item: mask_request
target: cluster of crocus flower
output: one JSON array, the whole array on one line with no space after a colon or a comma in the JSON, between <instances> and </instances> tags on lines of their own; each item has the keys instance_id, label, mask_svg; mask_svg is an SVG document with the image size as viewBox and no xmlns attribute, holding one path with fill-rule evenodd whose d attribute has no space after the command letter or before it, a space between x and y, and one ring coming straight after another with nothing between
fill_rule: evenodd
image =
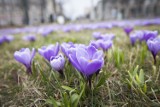
<instances>
[{"instance_id":1,"label":"cluster of crocus flower","mask_svg":"<svg viewBox=\"0 0 160 107\"><path fill-rule=\"evenodd\" d=\"M94 41L91 41L91 43L89 43L98 49L100 48L104 51L108 51L108 49L112 47L113 42L111 41L114 39L115 35L111 33L107 34L102 34L99 32L95 32L91 35L96 39L98 40Z\"/></svg>"},{"instance_id":2,"label":"cluster of crocus flower","mask_svg":"<svg viewBox=\"0 0 160 107\"><path fill-rule=\"evenodd\" d=\"M10 35L2 35L4 36L0 36L0 44L4 43L5 42L9 43L10 42L14 40L14 36Z\"/></svg>"},{"instance_id":3,"label":"cluster of crocus flower","mask_svg":"<svg viewBox=\"0 0 160 107\"><path fill-rule=\"evenodd\" d=\"M20 28L8 29L1 29L0 31L0 35L7 34L7 35L9 34L26 33L36 33L40 34L45 37L46 36L47 36L54 31L62 31L66 32L75 31L87 30L87 29L91 30L100 29L107 29L115 27L125 28L124 29L128 35L131 31L133 27L131 26L141 26L156 25L160 25L160 18L155 18L157 19L138 20L129 20L117 21L113 21L98 23L77 24L73 24L57 25L53 24L53 25L38 26L32 27L34 26Z\"/></svg>"},{"instance_id":4,"label":"cluster of crocus flower","mask_svg":"<svg viewBox=\"0 0 160 107\"><path fill-rule=\"evenodd\" d=\"M115 27L119 27L124 29L124 30L127 34L128 35L132 32L133 28L132 26L141 26L156 25L160 25L160 18L155 18L157 19L138 20L133 20L115 21L106 22L98 23L79 24L74 24L58 25L53 24L55 25L36 26L32 27L34 26L20 28L4 29L0 29L0 35L12 35L21 33L23 34L28 33L39 34L45 37L52 33L53 32L59 31L68 32L74 31L78 32L80 31L90 29L88 30L103 29L109 29ZM106 37L107 36L102 37L96 36L101 34L97 32L97 33L93 34L94 37L98 39ZM0 37L0 43L1 45L4 41L3 37ZM9 40L7 41L12 41L11 38L12 37L8 37ZM147 35L145 38L147 39ZM147 31L146 34L148 35Z\"/></svg>"},{"instance_id":5,"label":"cluster of crocus flower","mask_svg":"<svg viewBox=\"0 0 160 107\"><path fill-rule=\"evenodd\" d=\"M150 39L148 40L147 43L148 48L150 52L151 52L154 59L154 64L156 64L156 56L160 51L160 37L156 37L158 38Z\"/></svg>"},{"instance_id":6,"label":"cluster of crocus flower","mask_svg":"<svg viewBox=\"0 0 160 107\"><path fill-rule=\"evenodd\" d=\"M56 43L56 45L51 45L53 44L46 46L42 46L42 47L38 49L39 54L42 56L43 56L43 58L47 60L50 64L53 69L53 70L58 71L61 75L62 76L64 77L63 70L65 64L65 60L63 55L61 54L57 54L59 53L60 47L59 43Z\"/></svg>"},{"instance_id":7,"label":"cluster of crocus flower","mask_svg":"<svg viewBox=\"0 0 160 107\"><path fill-rule=\"evenodd\" d=\"M90 86L91 84L91 78L94 73L98 74L102 67L103 67L104 63L103 51L101 50L99 50L92 45L91 44L87 46L82 44L74 44L70 42L71 43L62 43L61 49L63 53L64 53L71 63L75 68L78 71L88 80ZM39 54L44 57L53 69L53 70L58 71L64 78L63 68L64 70L65 64L65 59L62 53L59 53L60 47L58 43L56 45L52 45L44 46L43 47L38 49ZM35 55L35 49L32 49L32 52L30 52L29 48L23 48L19 51L16 51L14 54L15 59L19 62L23 64L27 69L27 73L31 74L32 73L32 69L31 66L33 58Z\"/></svg>"},{"instance_id":8,"label":"cluster of crocus flower","mask_svg":"<svg viewBox=\"0 0 160 107\"><path fill-rule=\"evenodd\" d=\"M130 34L130 40L132 45L134 45L136 41L141 41L139 42L145 41L148 47L148 50L151 52L154 59L154 64L156 64L156 56L160 50L160 38L156 36L158 36L158 31L154 31L144 30L139 31L141 30L137 31L134 31L134 32Z\"/></svg>"},{"instance_id":9,"label":"cluster of crocus flower","mask_svg":"<svg viewBox=\"0 0 160 107\"><path fill-rule=\"evenodd\" d=\"M53 70L57 71L62 75L64 76L63 71L65 64L65 59L63 55L64 53L64 55L68 58L70 63L74 66L76 70L80 72L83 76L89 80L89 84L91 82L90 80L93 74L98 73L103 66L104 62L103 51L108 51L108 49L112 47L113 43L112 39L113 40L115 36L114 34L103 34L99 32L95 32L94 31L93 36L96 40L97 41L93 41L87 46L82 44L64 43L61 44L61 49L59 43L55 45L42 46L42 47L38 49L39 54L48 62L53 69ZM129 35L130 35L130 39L133 46L137 40L146 42L148 46L148 48L151 52L154 58L156 64L156 56L160 50L159 45L160 41L159 38L156 38L159 32L155 31L147 31L149 30L136 31L132 33L133 29L132 27L125 27L124 30L128 36ZM32 53L28 48L23 48L19 51L16 51L14 54L15 59L19 62L23 64L27 69L27 73L31 74L32 70L31 66L32 64L33 58L35 55L35 49L32 49ZM80 26L79 26L77 31L79 31L82 29L90 29L92 30L100 28L111 28L114 26L122 27L122 24L124 27L124 23L120 23L118 24L114 23L107 25L104 24L106 23L100 23L96 24L91 24ZM43 36L47 36L48 35L54 31L53 27L49 26L51 27L41 28L34 28L30 29L30 28L25 29L24 28L22 33L26 32L29 33L33 32L34 33L39 33L43 35ZM64 31L64 32L68 32L72 31L75 26L75 25L68 25L64 26L56 26L58 30L60 29ZM4 36L0 37L0 44L4 42L4 41L9 42L13 40L13 36ZM36 38L32 35L24 36L24 40L30 41L34 41L35 39ZM61 50L63 54L62 54L60 53L60 49ZM20 28L19 31L20 33ZM98 49L103 49L101 50Z\"/></svg>"},{"instance_id":10,"label":"cluster of crocus flower","mask_svg":"<svg viewBox=\"0 0 160 107\"><path fill-rule=\"evenodd\" d=\"M132 45L134 45L136 41L141 41L139 42L145 41L146 42L150 39L156 38L158 36L158 32L157 31L143 30L137 30L139 31L134 31L134 32L130 34L130 40Z\"/></svg>"}]
</instances>

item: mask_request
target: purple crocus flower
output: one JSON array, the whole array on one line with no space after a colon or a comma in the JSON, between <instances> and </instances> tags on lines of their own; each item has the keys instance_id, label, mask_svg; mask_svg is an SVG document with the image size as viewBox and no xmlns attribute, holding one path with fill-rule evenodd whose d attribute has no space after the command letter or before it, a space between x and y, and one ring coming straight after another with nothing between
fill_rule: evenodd
<instances>
[{"instance_id":1,"label":"purple crocus flower","mask_svg":"<svg viewBox=\"0 0 160 107\"><path fill-rule=\"evenodd\" d=\"M154 64L156 64L156 56L158 53L159 51L160 53L160 38L153 38L155 39L150 39L147 41L147 45L150 52L151 52L154 59Z\"/></svg>"},{"instance_id":2,"label":"purple crocus flower","mask_svg":"<svg viewBox=\"0 0 160 107\"><path fill-rule=\"evenodd\" d=\"M32 61L35 55L36 51L33 47L32 52L31 52L29 48L23 48L19 51L16 51L14 54L14 58L19 62L23 64L27 69L27 73L30 74L32 73L32 68L31 67Z\"/></svg>"},{"instance_id":3,"label":"purple crocus flower","mask_svg":"<svg viewBox=\"0 0 160 107\"><path fill-rule=\"evenodd\" d=\"M108 49L112 47L112 41L110 40L106 41L102 40L99 40L99 45L104 51L108 51Z\"/></svg>"},{"instance_id":4,"label":"purple crocus flower","mask_svg":"<svg viewBox=\"0 0 160 107\"><path fill-rule=\"evenodd\" d=\"M34 35L26 35L25 37L24 35L22 39L26 41L35 41L36 40L36 36Z\"/></svg>"},{"instance_id":5,"label":"purple crocus flower","mask_svg":"<svg viewBox=\"0 0 160 107\"><path fill-rule=\"evenodd\" d=\"M5 43L3 42L8 42L8 43L14 40L14 36L10 35L3 35L5 36L0 36L0 44Z\"/></svg>"},{"instance_id":6,"label":"purple crocus flower","mask_svg":"<svg viewBox=\"0 0 160 107\"><path fill-rule=\"evenodd\" d=\"M138 38L136 34L131 34L130 37L131 44L134 46L135 42L139 39Z\"/></svg>"},{"instance_id":7,"label":"purple crocus flower","mask_svg":"<svg viewBox=\"0 0 160 107\"><path fill-rule=\"evenodd\" d=\"M50 62L51 67L56 71L57 71L63 76L64 76L63 71L63 70L65 64L65 60L63 55L61 54L60 54L55 57L51 57Z\"/></svg>"},{"instance_id":8,"label":"purple crocus flower","mask_svg":"<svg viewBox=\"0 0 160 107\"><path fill-rule=\"evenodd\" d=\"M14 40L14 36L10 35L6 35L5 37L4 35L4 40L9 43L10 42Z\"/></svg>"},{"instance_id":9,"label":"purple crocus flower","mask_svg":"<svg viewBox=\"0 0 160 107\"><path fill-rule=\"evenodd\" d=\"M101 33L99 32L93 32L92 36L96 39L100 39L101 37Z\"/></svg>"},{"instance_id":10,"label":"purple crocus flower","mask_svg":"<svg viewBox=\"0 0 160 107\"><path fill-rule=\"evenodd\" d=\"M133 31L133 27L130 26L128 27L129 26L123 28L123 29L125 33L129 36L129 34Z\"/></svg>"},{"instance_id":11,"label":"purple crocus flower","mask_svg":"<svg viewBox=\"0 0 160 107\"><path fill-rule=\"evenodd\" d=\"M73 48L71 51L70 49L69 58L73 66L86 77L88 78L86 79L90 79L94 73L98 73L103 66L104 62L103 51L99 50L97 50L94 46L90 45L89 46L85 48L79 47Z\"/></svg>"},{"instance_id":12,"label":"purple crocus flower","mask_svg":"<svg viewBox=\"0 0 160 107\"><path fill-rule=\"evenodd\" d=\"M134 45L137 40L139 40L141 42L143 40L144 32L142 31L136 31L130 34L130 40L132 45Z\"/></svg>"},{"instance_id":13,"label":"purple crocus flower","mask_svg":"<svg viewBox=\"0 0 160 107\"><path fill-rule=\"evenodd\" d=\"M50 61L51 55L53 57L57 56L57 55L59 51L59 43L56 43L55 47L54 45L42 46L42 47L38 49L39 54L45 58L46 60Z\"/></svg>"},{"instance_id":14,"label":"purple crocus flower","mask_svg":"<svg viewBox=\"0 0 160 107\"><path fill-rule=\"evenodd\" d=\"M153 31L145 30L144 33L143 40L147 41L148 40L154 38L158 36L158 31Z\"/></svg>"},{"instance_id":15,"label":"purple crocus flower","mask_svg":"<svg viewBox=\"0 0 160 107\"><path fill-rule=\"evenodd\" d=\"M109 40L113 40L115 37L115 35L111 33L106 33L108 34L102 34L100 39L102 39L106 41Z\"/></svg>"}]
</instances>

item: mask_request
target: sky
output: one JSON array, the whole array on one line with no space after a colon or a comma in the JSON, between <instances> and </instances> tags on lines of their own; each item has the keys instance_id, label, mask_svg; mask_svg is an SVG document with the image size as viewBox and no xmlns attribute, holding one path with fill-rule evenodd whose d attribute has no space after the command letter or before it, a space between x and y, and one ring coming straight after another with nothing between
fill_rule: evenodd
<instances>
[{"instance_id":1,"label":"sky","mask_svg":"<svg viewBox=\"0 0 160 107\"><path fill-rule=\"evenodd\" d=\"M89 12L90 10L91 12L92 6L93 3L93 6L96 6L98 2L99 1L101 0L59 0L57 1L62 1L63 5L62 5L64 12L65 16L71 19L72 20L74 20L79 17L82 16L87 15L85 14Z\"/></svg>"}]
</instances>

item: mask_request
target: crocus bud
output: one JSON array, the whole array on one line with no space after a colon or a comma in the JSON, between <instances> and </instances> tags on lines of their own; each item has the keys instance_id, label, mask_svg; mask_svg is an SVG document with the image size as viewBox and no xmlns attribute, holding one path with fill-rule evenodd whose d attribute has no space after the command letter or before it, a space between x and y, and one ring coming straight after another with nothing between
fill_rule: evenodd
<instances>
[{"instance_id":1,"label":"crocus bud","mask_svg":"<svg viewBox=\"0 0 160 107\"><path fill-rule=\"evenodd\" d=\"M63 76L64 76L63 71L63 70L65 64L65 60L63 55L61 54L60 54L55 57L51 57L50 62L51 67L56 71L57 71Z\"/></svg>"}]
</instances>

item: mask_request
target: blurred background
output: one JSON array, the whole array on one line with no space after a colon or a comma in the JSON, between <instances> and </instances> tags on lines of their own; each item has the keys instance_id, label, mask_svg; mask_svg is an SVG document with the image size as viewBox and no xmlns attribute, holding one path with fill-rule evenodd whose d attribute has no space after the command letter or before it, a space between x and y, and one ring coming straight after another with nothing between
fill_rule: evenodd
<instances>
[{"instance_id":1,"label":"blurred background","mask_svg":"<svg viewBox=\"0 0 160 107\"><path fill-rule=\"evenodd\" d=\"M134 19L151 18L159 17L160 15L160 0L0 0L0 27L9 26L13 26L32 25L36 25L44 23L44 24L53 23L57 23L62 24L70 22L76 22L74 23L81 22L94 22L112 20Z\"/></svg>"}]
</instances>

